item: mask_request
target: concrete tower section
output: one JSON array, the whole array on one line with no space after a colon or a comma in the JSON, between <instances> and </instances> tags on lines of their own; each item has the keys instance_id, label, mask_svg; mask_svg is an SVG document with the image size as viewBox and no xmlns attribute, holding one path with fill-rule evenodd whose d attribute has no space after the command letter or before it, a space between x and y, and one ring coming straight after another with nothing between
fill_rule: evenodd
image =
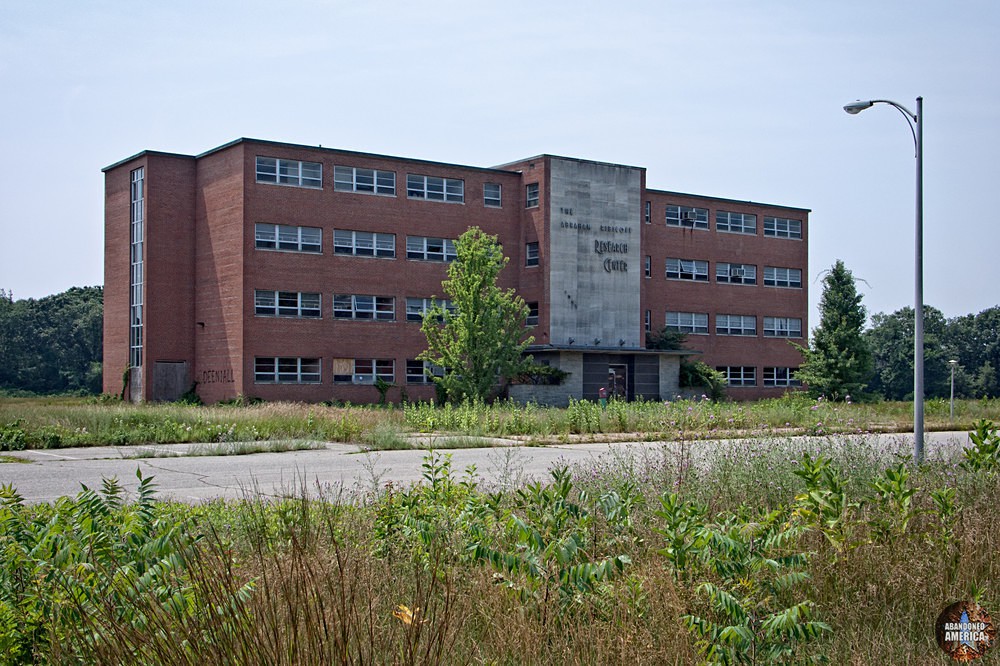
<instances>
[{"instance_id":1,"label":"concrete tower section","mask_svg":"<svg viewBox=\"0 0 1000 666\"><path fill-rule=\"evenodd\" d=\"M642 268L639 261L642 169L631 167L554 157L550 161L550 202L549 217L550 239L550 338L553 344L586 347L636 350L642 348L640 310L640 277Z\"/></svg>"}]
</instances>

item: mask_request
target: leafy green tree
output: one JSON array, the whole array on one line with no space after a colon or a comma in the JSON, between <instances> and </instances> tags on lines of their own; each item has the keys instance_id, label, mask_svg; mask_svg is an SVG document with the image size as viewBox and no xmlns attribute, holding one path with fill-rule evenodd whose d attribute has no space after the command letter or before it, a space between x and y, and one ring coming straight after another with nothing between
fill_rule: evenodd
<instances>
[{"instance_id":1,"label":"leafy green tree","mask_svg":"<svg viewBox=\"0 0 1000 666\"><path fill-rule=\"evenodd\" d=\"M65 292L40 299L13 300L8 292L0 293L0 352L4 360L0 365L0 388L17 389L41 393L72 391L99 392L101 387L103 304L103 289L99 287L74 287Z\"/></svg>"},{"instance_id":2,"label":"leafy green tree","mask_svg":"<svg viewBox=\"0 0 1000 666\"><path fill-rule=\"evenodd\" d=\"M476 226L461 234L456 243L456 258L448 267L448 278L441 285L455 310L449 310L436 301L425 314L422 327L429 348L418 357L446 370L442 377L432 376L448 400L459 401L466 399L486 401L497 395L501 383L530 370L533 360L523 352L535 339L525 333L525 324L529 311L528 305L512 289L502 290L497 284L499 274L508 262L496 237L485 233Z\"/></svg>"},{"instance_id":3,"label":"leafy green tree","mask_svg":"<svg viewBox=\"0 0 1000 666\"><path fill-rule=\"evenodd\" d=\"M950 358L957 360L960 364L956 370L956 395L967 397L977 397L981 396L1000 397L1000 384L997 380L996 368L1000 367L1000 306L994 306L975 315L968 314L947 321L944 344Z\"/></svg>"},{"instance_id":4,"label":"leafy green tree","mask_svg":"<svg viewBox=\"0 0 1000 666\"><path fill-rule=\"evenodd\" d=\"M687 334L663 327L657 331L646 333L646 348L660 350L678 350L683 349L687 339Z\"/></svg>"},{"instance_id":5,"label":"leafy green tree","mask_svg":"<svg viewBox=\"0 0 1000 666\"><path fill-rule=\"evenodd\" d=\"M913 308L905 307L889 315L877 312L872 318L872 327L864 334L872 351L875 365L874 374L870 387L873 392L889 400L912 400L913 379L914 313ZM924 306L924 373L925 393L926 397L948 397L950 386L949 354L945 348L946 322L942 312L930 306Z\"/></svg>"},{"instance_id":6,"label":"leafy green tree","mask_svg":"<svg viewBox=\"0 0 1000 666\"><path fill-rule=\"evenodd\" d=\"M824 287L820 303L821 317L820 325L813 331L811 344L808 348L796 345L805 358L797 374L798 379L807 385L812 395L823 395L835 399L843 399L846 395L860 396L871 376L873 366L871 352L862 332L868 312L861 302L863 297L857 291L854 277L841 260L837 261L823 279Z\"/></svg>"}]
</instances>

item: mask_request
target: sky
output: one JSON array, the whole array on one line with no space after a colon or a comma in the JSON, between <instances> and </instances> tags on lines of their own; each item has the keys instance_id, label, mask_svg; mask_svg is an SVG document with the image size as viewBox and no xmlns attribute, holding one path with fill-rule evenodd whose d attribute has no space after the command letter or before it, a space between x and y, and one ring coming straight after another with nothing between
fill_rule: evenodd
<instances>
[{"instance_id":1,"label":"sky","mask_svg":"<svg viewBox=\"0 0 1000 666\"><path fill-rule=\"evenodd\" d=\"M915 97L924 97L924 301L953 318L1000 305L996 260L1000 225L989 211L1000 171L1000 3L995 0L798 0L520 1L341 2L332 0L116 2L93 0L0 1L0 236L0 286L20 300L103 283L103 167L146 149L195 155L242 136L477 166L492 166L543 153L645 167L649 188L809 208L810 327L817 324L823 274L840 258L853 273L870 314L914 305L915 160L913 138L902 114L883 104L851 117L841 107L854 100L889 99L916 111Z\"/></svg>"}]
</instances>

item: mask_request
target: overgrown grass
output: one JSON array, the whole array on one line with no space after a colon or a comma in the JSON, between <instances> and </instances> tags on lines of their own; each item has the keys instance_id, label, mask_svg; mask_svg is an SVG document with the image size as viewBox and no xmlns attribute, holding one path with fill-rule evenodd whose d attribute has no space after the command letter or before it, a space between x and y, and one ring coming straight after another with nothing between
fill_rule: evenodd
<instances>
[{"instance_id":1,"label":"overgrown grass","mask_svg":"<svg viewBox=\"0 0 1000 666\"><path fill-rule=\"evenodd\" d=\"M393 409L359 406L336 407L290 403L265 403L240 406L195 407L172 404L131 405L74 398L13 398L0 400L0 451L30 448L189 442L214 443L290 440L357 442L376 449L407 448L409 433L449 433L473 437L513 437L535 443L609 437L653 440L739 436L770 436L777 433L818 435L839 433L900 432L912 430L912 405L908 403L835 403L811 400L800 392L775 399L749 403L697 401L631 402L611 401L605 409L590 401L574 401L564 410L502 401L492 405L470 403L440 407L417 402ZM956 401L955 420L950 420L948 402L932 399L925 404L926 426L929 430L970 429L978 419L1000 420L1000 400Z\"/></svg>"},{"instance_id":2,"label":"overgrown grass","mask_svg":"<svg viewBox=\"0 0 1000 666\"><path fill-rule=\"evenodd\" d=\"M996 615L1000 569L1000 435L983 422L971 449L940 449L921 467L910 467L904 439L876 451L859 437L829 436L825 441L765 438L703 446L684 441L638 452L619 452L573 468L555 469L550 480L524 485L502 478L487 486L452 466L449 455L434 451L424 458L422 483L408 487L374 485L351 493L323 487L291 489L286 500L217 501L195 505L154 502L152 482L143 480L137 500L127 503L117 483L48 505L26 506L8 486L0 494L0 651L10 663L182 664L477 663L500 664L690 664L726 652L747 663L799 663L822 656L835 664L944 663L932 630L937 613L954 601L973 598ZM980 663L996 663L996 650Z\"/></svg>"}]
</instances>

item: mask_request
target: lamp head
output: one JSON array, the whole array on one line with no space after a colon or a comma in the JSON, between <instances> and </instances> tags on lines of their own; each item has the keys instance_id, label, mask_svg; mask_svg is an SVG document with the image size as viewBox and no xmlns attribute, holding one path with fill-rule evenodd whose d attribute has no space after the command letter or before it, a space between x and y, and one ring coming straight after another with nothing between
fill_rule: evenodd
<instances>
[{"instance_id":1,"label":"lamp head","mask_svg":"<svg viewBox=\"0 0 1000 666\"><path fill-rule=\"evenodd\" d=\"M958 361L956 360L949 360L948 363L953 367L957 366L958 365Z\"/></svg>"},{"instance_id":2,"label":"lamp head","mask_svg":"<svg viewBox=\"0 0 1000 666\"><path fill-rule=\"evenodd\" d=\"M843 107L848 114L855 115L868 108L874 105L872 101L857 101L852 103L848 104Z\"/></svg>"}]
</instances>

